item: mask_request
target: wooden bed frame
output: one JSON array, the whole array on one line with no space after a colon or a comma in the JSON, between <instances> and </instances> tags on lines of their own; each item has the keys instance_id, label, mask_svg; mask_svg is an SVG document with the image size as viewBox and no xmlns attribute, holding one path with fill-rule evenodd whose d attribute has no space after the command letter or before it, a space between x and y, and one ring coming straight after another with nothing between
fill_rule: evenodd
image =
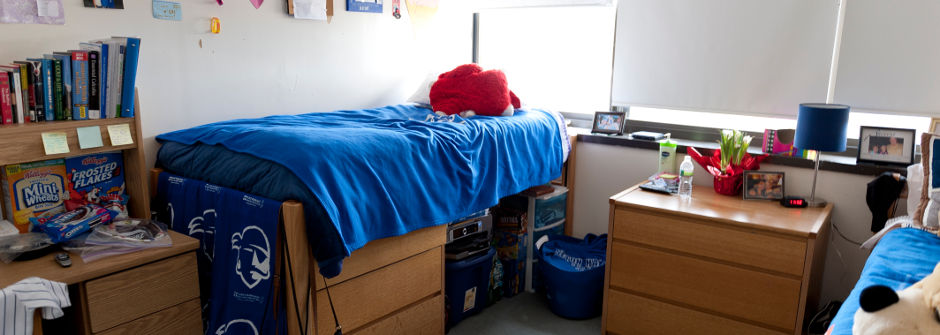
<instances>
[{"instance_id":1,"label":"wooden bed frame","mask_svg":"<svg viewBox=\"0 0 940 335\"><path fill-rule=\"evenodd\" d=\"M444 334L444 244L446 240L446 225L441 225L422 229L404 235L372 241L344 260L342 273L335 278L325 279L319 273L308 242L302 204L293 200L282 203L278 244L279 250L279 275L285 277L286 291L287 334L300 334L303 328L305 334L334 334L335 324L329 301L331 297L343 334ZM158 177L162 170L154 168L151 172L151 193L156 194ZM288 269L286 261L289 256L292 267ZM313 284L313 289L308 291L308 283ZM328 284L330 297L326 297ZM288 257L280 257L286 253Z\"/></svg>"},{"instance_id":2,"label":"wooden bed frame","mask_svg":"<svg viewBox=\"0 0 940 335\"><path fill-rule=\"evenodd\" d=\"M342 273L335 278L325 279L320 275L306 236L306 226L301 202L291 200L283 203L281 207L278 246L279 272L274 275L286 276L286 293L287 333L292 335L309 334L329 335L335 333L335 324L329 301L331 297L337 318L344 334L445 334L444 268L446 225L430 227L399 236L372 241L344 260ZM578 134L569 128L569 138L571 147L562 178L552 182L569 188L565 234L571 236L574 193L574 165ZM151 171L151 194L156 193L160 168ZM284 253L288 253L292 267L288 269ZM308 292L308 283L314 284ZM325 291L328 284L330 296Z\"/></svg>"}]
</instances>

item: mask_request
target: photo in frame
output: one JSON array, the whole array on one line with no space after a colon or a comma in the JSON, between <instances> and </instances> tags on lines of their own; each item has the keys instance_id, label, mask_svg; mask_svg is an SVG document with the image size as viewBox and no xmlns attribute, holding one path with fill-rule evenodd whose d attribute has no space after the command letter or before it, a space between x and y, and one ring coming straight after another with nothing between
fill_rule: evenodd
<instances>
[{"instance_id":1,"label":"photo in frame","mask_svg":"<svg viewBox=\"0 0 940 335\"><path fill-rule=\"evenodd\" d=\"M761 171L750 171L744 171L743 198L746 200L777 200L782 199L785 195L785 172Z\"/></svg>"},{"instance_id":2,"label":"photo in frame","mask_svg":"<svg viewBox=\"0 0 940 335\"><path fill-rule=\"evenodd\" d=\"M625 113L617 112L595 112L595 116L593 122L592 133L597 133L617 135L622 135L626 117Z\"/></svg>"},{"instance_id":3,"label":"photo in frame","mask_svg":"<svg viewBox=\"0 0 940 335\"><path fill-rule=\"evenodd\" d=\"M912 129L892 128L863 126L860 128L859 143L859 148L856 160L860 163L866 163L905 166L913 164L914 158L914 151L916 130Z\"/></svg>"}]
</instances>

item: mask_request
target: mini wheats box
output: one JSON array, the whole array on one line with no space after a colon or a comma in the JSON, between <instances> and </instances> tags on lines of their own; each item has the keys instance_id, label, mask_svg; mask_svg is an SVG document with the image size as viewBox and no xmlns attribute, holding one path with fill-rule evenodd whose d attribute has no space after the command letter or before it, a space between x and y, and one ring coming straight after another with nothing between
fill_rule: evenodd
<instances>
[{"instance_id":1,"label":"mini wheats box","mask_svg":"<svg viewBox=\"0 0 940 335\"><path fill-rule=\"evenodd\" d=\"M4 213L8 220L12 221L21 234L29 231L29 218L36 217L46 217L65 211L63 201L67 196L66 187L67 181L65 163L63 159L56 159L44 161L8 165L3 168L2 184L4 195Z\"/></svg>"},{"instance_id":2,"label":"mini wheats box","mask_svg":"<svg viewBox=\"0 0 940 335\"><path fill-rule=\"evenodd\" d=\"M90 203L99 204L109 196L120 196L124 194L125 182L124 178L123 157L121 153L115 152L72 157L64 160L68 178L68 192L69 198L68 207L79 207Z\"/></svg>"}]
</instances>

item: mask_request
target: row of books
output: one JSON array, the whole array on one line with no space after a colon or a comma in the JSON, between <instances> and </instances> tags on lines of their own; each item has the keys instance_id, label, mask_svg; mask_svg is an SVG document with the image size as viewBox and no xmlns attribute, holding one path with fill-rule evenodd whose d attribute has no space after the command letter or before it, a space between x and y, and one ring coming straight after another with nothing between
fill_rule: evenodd
<instances>
[{"instance_id":1,"label":"row of books","mask_svg":"<svg viewBox=\"0 0 940 335\"><path fill-rule=\"evenodd\" d=\"M131 37L114 37L79 44L79 49L53 53L0 66L0 124L26 123L59 120L83 120L134 116L135 83L140 45L140 39Z\"/></svg>"}]
</instances>

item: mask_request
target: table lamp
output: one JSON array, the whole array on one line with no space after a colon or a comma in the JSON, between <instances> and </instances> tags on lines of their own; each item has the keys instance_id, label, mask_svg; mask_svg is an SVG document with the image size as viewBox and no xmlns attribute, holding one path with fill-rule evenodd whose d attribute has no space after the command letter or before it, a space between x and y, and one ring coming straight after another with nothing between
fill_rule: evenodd
<instances>
[{"instance_id":1,"label":"table lamp","mask_svg":"<svg viewBox=\"0 0 940 335\"><path fill-rule=\"evenodd\" d=\"M817 103L802 103L799 107L797 126L793 146L800 150L816 150L813 184L811 196L808 203L809 207L821 207L826 205L825 201L815 199L815 191L820 159L819 151L842 152L846 150L847 127L850 107L846 105Z\"/></svg>"}]
</instances>

